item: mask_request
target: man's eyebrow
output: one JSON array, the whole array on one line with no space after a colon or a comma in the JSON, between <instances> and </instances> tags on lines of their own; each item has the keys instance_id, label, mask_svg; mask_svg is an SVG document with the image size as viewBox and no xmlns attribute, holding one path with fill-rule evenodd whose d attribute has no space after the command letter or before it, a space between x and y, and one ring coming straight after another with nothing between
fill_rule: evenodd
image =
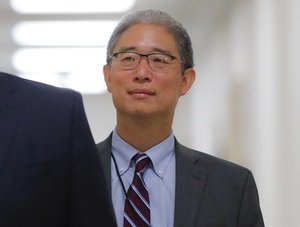
<instances>
[{"instance_id":1,"label":"man's eyebrow","mask_svg":"<svg viewBox=\"0 0 300 227\"><path fill-rule=\"evenodd\" d=\"M121 49L117 52L121 52L132 51L136 51L136 47L132 46L128 46L130 47L125 47L119 48Z\"/></svg>"},{"instance_id":2,"label":"man's eyebrow","mask_svg":"<svg viewBox=\"0 0 300 227\"><path fill-rule=\"evenodd\" d=\"M165 54L170 55L175 55L173 54L169 51L165 49L157 48L152 48L153 52Z\"/></svg>"}]
</instances>

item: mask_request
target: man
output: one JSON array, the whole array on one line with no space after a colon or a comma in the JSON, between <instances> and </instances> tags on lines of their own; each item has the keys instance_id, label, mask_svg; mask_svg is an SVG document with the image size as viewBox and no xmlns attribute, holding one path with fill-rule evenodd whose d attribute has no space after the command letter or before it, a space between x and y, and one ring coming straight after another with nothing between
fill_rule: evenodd
<instances>
[{"instance_id":1,"label":"man","mask_svg":"<svg viewBox=\"0 0 300 227\"><path fill-rule=\"evenodd\" d=\"M264 226L259 204L256 186L251 172L245 168L188 148L182 145L177 141L172 132L173 117L178 99L187 93L195 80L195 72L193 68L193 56L191 42L188 34L181 24L164 12L153 10L135 12L124 17L115 29L109 41L107 49L107 64L103 69L108 90L112 95L113 102L116 109L117 124L112 134L104 141L97 145L100 159L103 164L105 174L118 226L168 226L183 227L196 226L209 227L226 226L230 227L237 226Z\"/></svg>"},{"instance_id":2,"label":"man","mask_svg":"<svg viewBox=\"0 0 300 227\"><path fill-rule=\"evenodd\" d=\"M27 80L1 72L0 77L0 226L7 227L60 227L73 226L84 227L115 226L107 198L108 193L105 186L103 174L97 154L96 148L88 125L80 94L70 90L58 88Z\"/></svg>"}]
</instances>

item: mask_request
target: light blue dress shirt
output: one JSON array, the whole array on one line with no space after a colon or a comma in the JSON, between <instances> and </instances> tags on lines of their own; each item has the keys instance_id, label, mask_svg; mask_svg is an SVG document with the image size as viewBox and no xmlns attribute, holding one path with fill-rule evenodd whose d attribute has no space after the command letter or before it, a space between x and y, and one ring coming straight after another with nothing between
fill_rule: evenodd
<instances>
[{"instance_id":1,"label":"light blue dress shirt","mask_svg":"<svg viewBox=\"0 0 300 227\"><path fill-rule=\"evenodd\" d=\"M174 135L172 134L165 140L145 152L151 160L152 164L144 171L144 180L150 197L151 217L151 226L156 227L172 227L174 224L175 189L175 164ZM120 138L115 130L112 137L112 152L115 158L121 178L126 190L127 191L133 179L135 166L131 158L139 151ZM118 226L122 227L123 223L124 207L125 197L120 180L117 174L117 169L112 159L111 161L112 185L112 200Z\"/></svg>"}]
</instances>

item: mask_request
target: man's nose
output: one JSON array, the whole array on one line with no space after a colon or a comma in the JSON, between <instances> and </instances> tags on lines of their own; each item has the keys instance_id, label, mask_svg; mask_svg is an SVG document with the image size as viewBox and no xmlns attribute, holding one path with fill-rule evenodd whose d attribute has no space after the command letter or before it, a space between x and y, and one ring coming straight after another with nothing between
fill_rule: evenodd
<instances>
[{"instance_id":1,"label":"man's nose","mask_svg":"<svg viewBox=\"0 0 300 227\"><path fill-rule=\"evenodd\" d=\"M141 57L141 58L135 72L136 74L134 78L135 81L143 82L148 81L148 82L152 80L152 69L150 67L147 57Z\"/></svg>"}]
</instances>

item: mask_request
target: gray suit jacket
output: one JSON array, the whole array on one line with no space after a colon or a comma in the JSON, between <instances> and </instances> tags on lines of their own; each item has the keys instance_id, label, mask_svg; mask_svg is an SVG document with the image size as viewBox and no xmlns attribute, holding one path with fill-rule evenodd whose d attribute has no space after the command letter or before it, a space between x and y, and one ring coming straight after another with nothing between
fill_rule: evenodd
<instances>
[{"instance_id":1,"label":"gray suit jacket","mask_svg":"<svg viewBox=\"0 0 300 227\"><path fill-rule=\"evenodd\" d=\"M198 151L190 149L175 141L176 162L175 216L174 227L219 227L223 226L230 227L260 227L264 226L262 215L260 208L257 190L253 176L249 170L245 168L229 162ZM104 172L109 192L111 193L111 135L107 139L97 145L99 156L104 168Z\"/></svg>"}]
</instances>

